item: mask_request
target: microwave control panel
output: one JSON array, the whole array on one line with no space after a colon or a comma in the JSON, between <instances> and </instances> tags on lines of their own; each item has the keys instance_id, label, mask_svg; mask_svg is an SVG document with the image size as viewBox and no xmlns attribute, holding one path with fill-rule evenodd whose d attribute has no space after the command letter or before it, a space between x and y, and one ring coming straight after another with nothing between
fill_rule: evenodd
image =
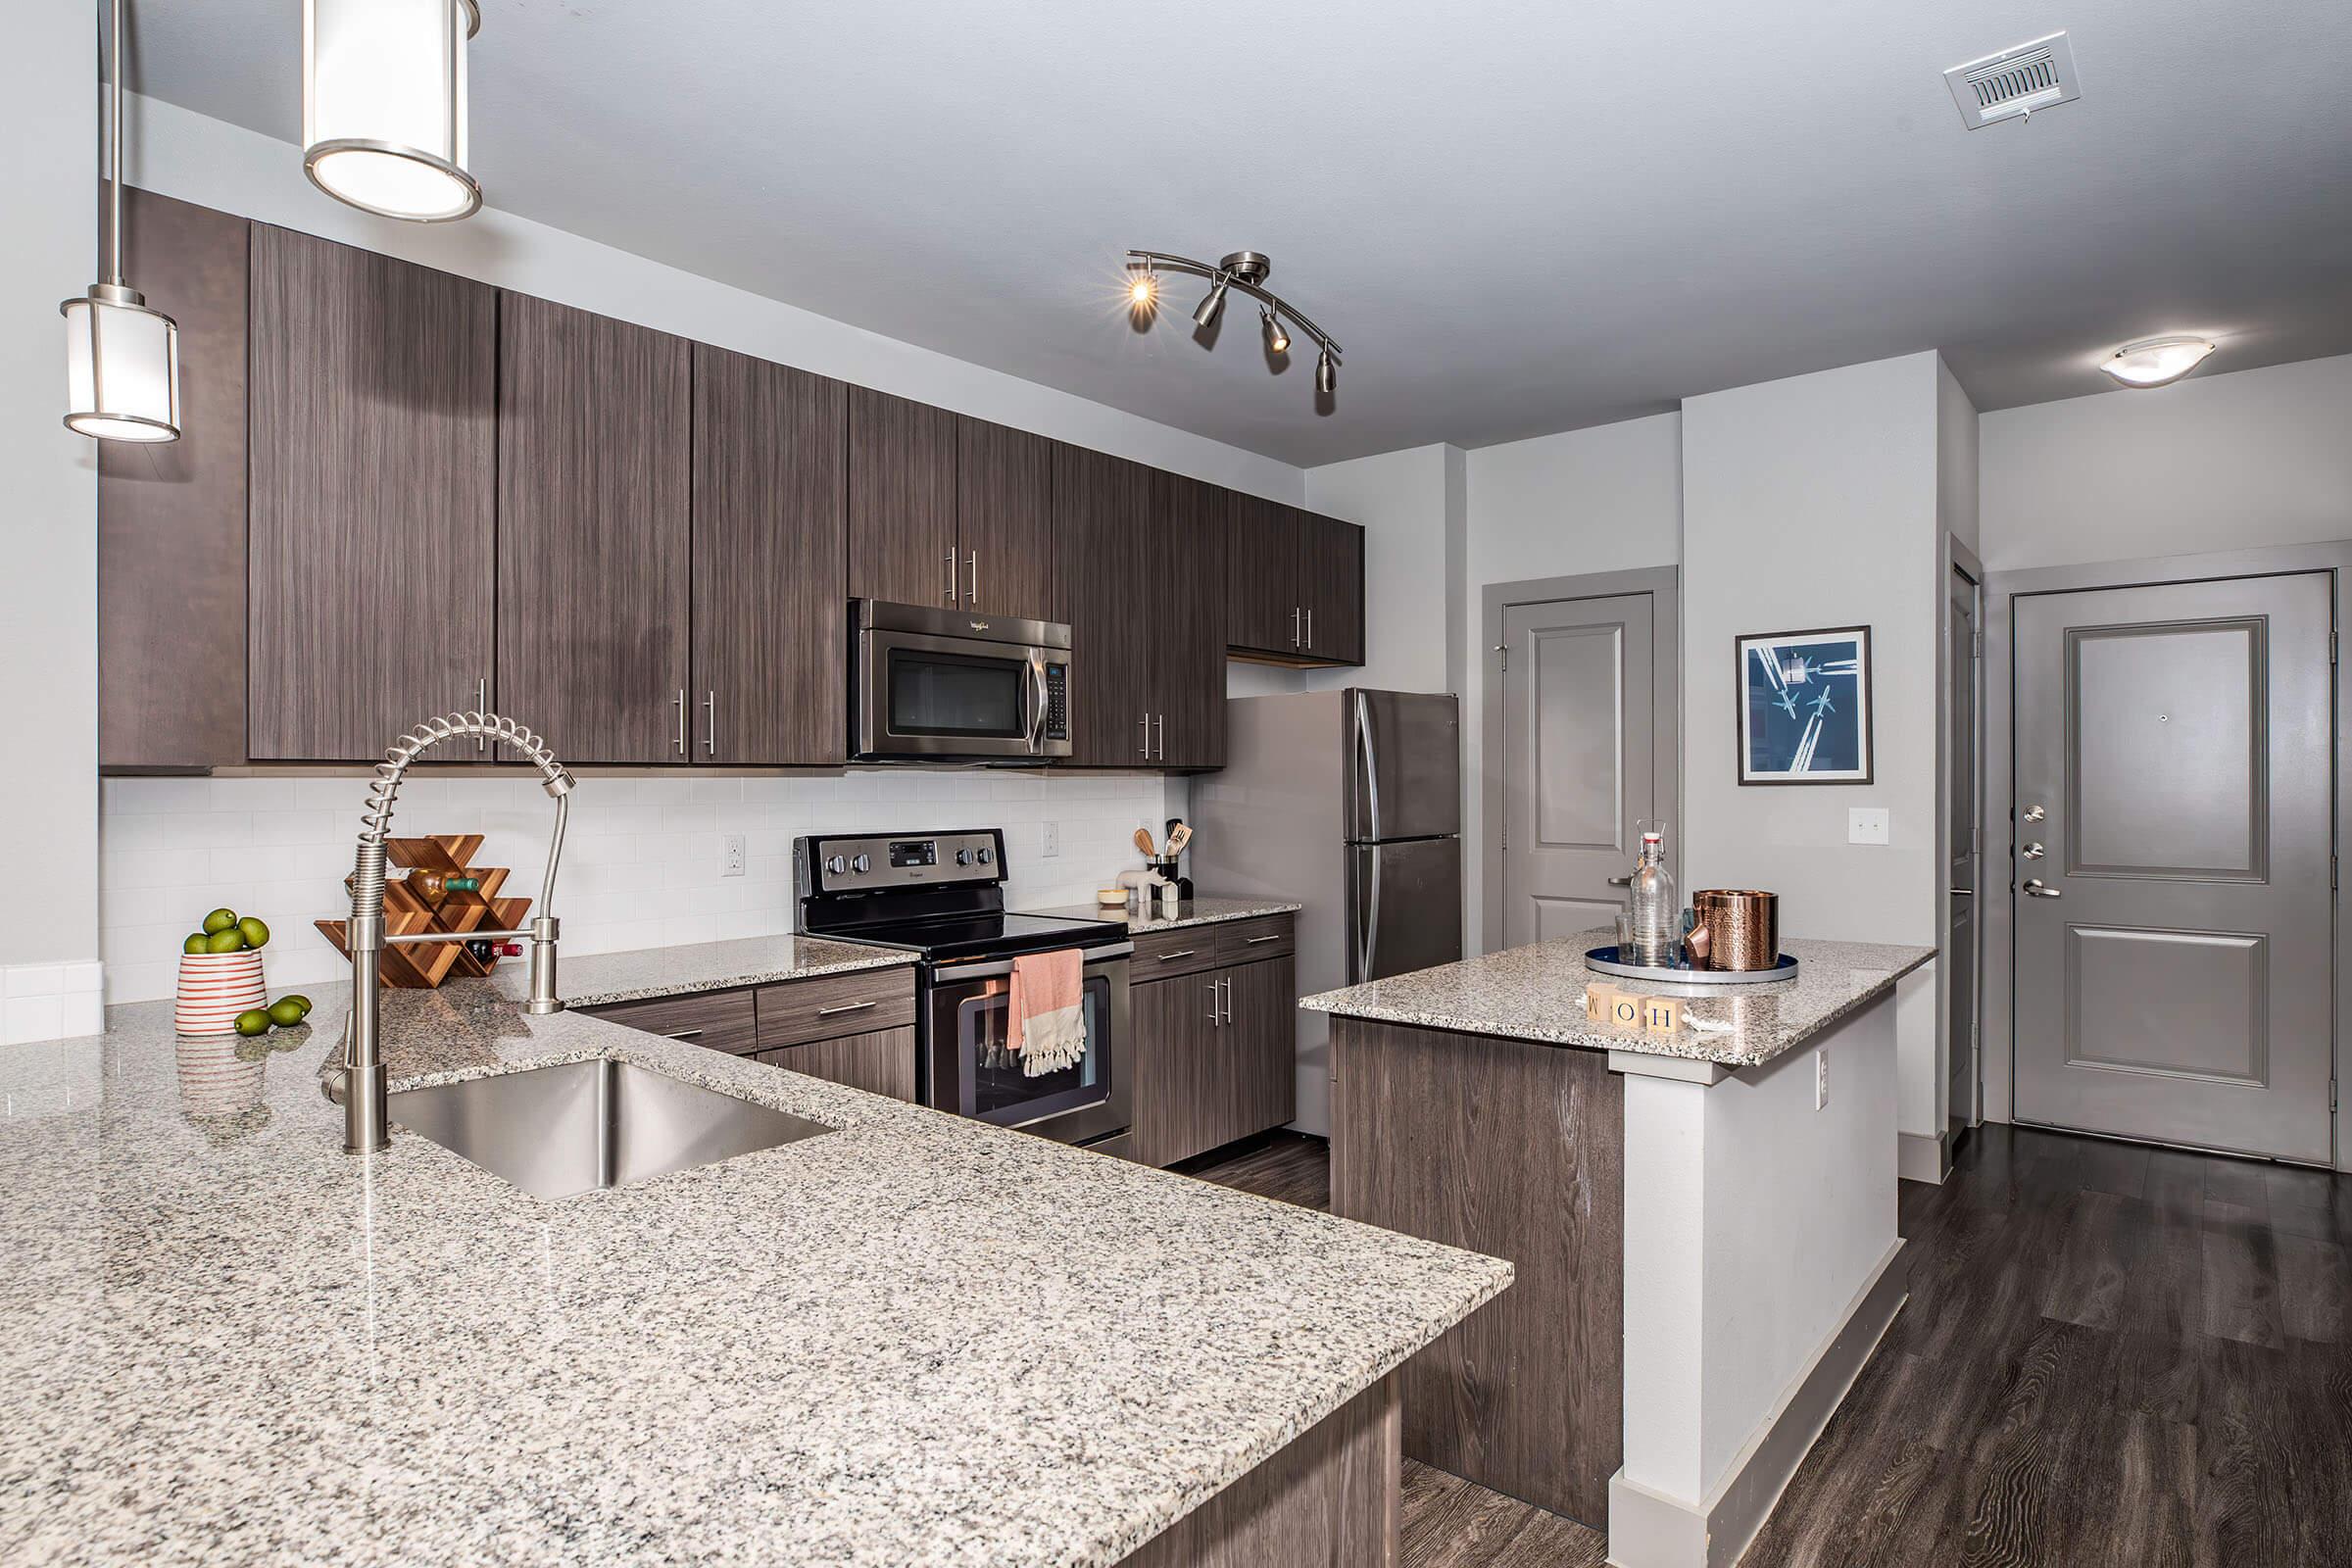
<instances>
[{"instance_id":1,"label":"microwave control panel","mask_svg":"<svg viewBox=\"0 0 2352 1568\"><path fill-rule=\"evenodd\" d=\"M1068 664L1049 662L1044 667L1046 683L1046 707L1044 739L1051 741L1068 741L1069 735L1067 692Z\"/></svg>"}]
</instances>

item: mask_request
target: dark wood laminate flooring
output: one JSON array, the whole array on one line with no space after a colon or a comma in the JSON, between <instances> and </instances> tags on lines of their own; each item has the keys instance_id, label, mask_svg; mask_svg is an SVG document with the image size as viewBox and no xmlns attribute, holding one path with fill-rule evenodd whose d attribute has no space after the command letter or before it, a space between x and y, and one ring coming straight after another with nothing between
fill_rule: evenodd
<instances>
[{"instance_id":1,"label":"dark wood laminate flooring","mask_svg":"<svg viewBox=\"0 0 2352 1568\"><path fill-rule=\"evenodd\" d=\"M1911 1298L1745 1556L1741 1568L1968 1568L2041 1564L2087 1568L2298 1568L2352 1564L2352 1177L1988 1124L1970 1135L1945 1185L1901 1184L1901 1228L1909 1243ZM1602 1537L1542 1510L1407 1460L1402 1526L1404 1568L1584 1568L1606 1561ZM1309 1206L1328 1207L1328 1152L1320 1140L1281 1133L1186 1166L1191 1174Z\"/></svg>"}]
</instances>

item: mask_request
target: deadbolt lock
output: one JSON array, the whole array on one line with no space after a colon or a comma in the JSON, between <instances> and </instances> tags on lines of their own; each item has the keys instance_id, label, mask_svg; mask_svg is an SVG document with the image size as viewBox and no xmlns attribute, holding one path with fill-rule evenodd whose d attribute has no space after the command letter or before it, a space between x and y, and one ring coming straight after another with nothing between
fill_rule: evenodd
<instances>
[{"instance_id":1,"label":"deadbolt lock","mask_svg":"<svg viewBox=\"0 0 2352 1568\"><path fill-rule=\"evenodd\" d=\"M2023 814L2023 820L2030 822L2038 822L2044 819L2046 815L2045 808L2039 805L2034 805L2026 808Z\"/></svg>"},{"instance_id":2,"label":"deadbolt lock","mask_svg":"<svg viewBox=\"0 0 2352 1568\"><path fill-rule=\"evenodd\" d=\"M2036 860L2045 857L2046 852L2044 846L2038 842L2029 842L2021 851L2022 858L2031 860Z\"/></svg>"}]
</instances>

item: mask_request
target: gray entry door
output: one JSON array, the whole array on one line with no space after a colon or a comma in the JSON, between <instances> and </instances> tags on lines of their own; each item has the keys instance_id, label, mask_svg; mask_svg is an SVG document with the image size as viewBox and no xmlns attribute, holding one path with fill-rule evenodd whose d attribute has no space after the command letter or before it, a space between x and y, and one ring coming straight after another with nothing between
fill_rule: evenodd
<instances>
[{"instance_id":1,"label":"gray entry door","mask_svg":"<svg viewBox=\"0 0 2352 1568\"><path fill-rule=\"evenodd\" d=\"M1947 1127L1952 1143L1977 1120L1979 1025L1982 961L1979 910L1982 768L1980 762L1979 587L1957 569L1950 575L1946 663L1948 902L1942 956L1947 1017Z\"/></svg>"},{"instance_id":2,"label":"gray entry door","mask_svg":"<svg viewBox=\"0 0 2352 1568\"><path fill-rule=\"evenodd\" d=\"M1513 606L1504 612L1501 741L1505 930L1495 947L1526 945L1611 923L1629 895L1611 879L1628 877L1635 858L1634 821L1663 813L1656 796L1658 737L1652 699L1652 595L1642 593Z\"/></svg>"},{"instance_id":3,"label":"gray entry door","mask_svg":"<svg viewBox=\"0 0 2352 1568\"><path fill-rule=\"evenodd\" d=\"M2297 574L2036 596L2016 601L2016 1108L2019 1119L2156 1141L2325 1163L2331 1157L2330 584L2327 574Z\"/></svg>"}]
</instances>

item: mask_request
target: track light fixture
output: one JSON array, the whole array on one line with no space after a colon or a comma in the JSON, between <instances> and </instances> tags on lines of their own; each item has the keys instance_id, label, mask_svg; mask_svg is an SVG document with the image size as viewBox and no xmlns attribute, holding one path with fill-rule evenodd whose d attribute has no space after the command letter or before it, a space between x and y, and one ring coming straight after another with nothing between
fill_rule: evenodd
<instances>
[{"instance_id":1,"label":"track light fixture","mask_svg":"<svg viewBox=\"0 0 2352 1568\"><path fill-rule=\"evenodd\" d=\"M1196 325L1204 330L1217 320L1229 290L1238 290L1258 303L1266 350L1277 356L1288 354L1292 339L1283 322L1287 318L1318 346L1315 390L1324 397L1334 394L1341 352L1338 343L1291 304L1261 286L1271 270L1271 261L1261 253L1242 251L1229 254L1213 265L1185 257L1143 250L1129 250L1129 302L1137 312L1149 314L1155 308L1157 296L1156 267L1208 277L1211 287L1191 315Z\"/></svg>"}]
</instances>

